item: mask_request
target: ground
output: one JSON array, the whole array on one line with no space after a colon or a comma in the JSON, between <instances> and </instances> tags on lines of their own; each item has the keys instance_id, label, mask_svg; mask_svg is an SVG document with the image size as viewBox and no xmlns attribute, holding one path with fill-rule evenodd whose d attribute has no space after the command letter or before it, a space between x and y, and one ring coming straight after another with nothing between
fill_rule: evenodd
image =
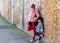
<instances>
[{"instance_id":1,"label":"ground","mask_svg":"<svg viewBox=\"0 0 60 43\"><path fill-rule=\"evenodd\" d=\"M0 18L0 43L32 43L28 40L30 40L30 36L26 33L19 29L18 29L11 24L7 22L1 17Z\"/></svg>"}]
</instances>

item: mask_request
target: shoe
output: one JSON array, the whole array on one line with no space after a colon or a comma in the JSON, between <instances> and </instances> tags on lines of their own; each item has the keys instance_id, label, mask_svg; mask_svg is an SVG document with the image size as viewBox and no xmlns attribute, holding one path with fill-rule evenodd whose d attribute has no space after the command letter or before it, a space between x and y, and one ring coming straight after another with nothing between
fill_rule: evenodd
<instances>
[{"instance_id":1,"label":"shoe","mask_svg":"<svg viewBox=\"0 0 60 43\"><path fill-rule=\"evenodd\" d=\"M38 40L34 43L40 43L40 40Z\"/></svg>"},{"instance_id":2,"label":"shoe","mask_svg":"<svg viewBox=\"0 0 60 43\"><path fill-rule=\"evenodd\" d=\"M35 40L33 39L29 40L32 42Z\"/></svg>"}]
</instances>

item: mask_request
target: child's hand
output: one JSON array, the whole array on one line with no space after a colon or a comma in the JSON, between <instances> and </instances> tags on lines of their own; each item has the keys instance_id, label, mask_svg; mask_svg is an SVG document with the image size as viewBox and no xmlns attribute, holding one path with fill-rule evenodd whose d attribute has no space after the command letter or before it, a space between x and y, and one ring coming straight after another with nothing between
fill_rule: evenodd
<instances>
[{"instance_id":1,"label":"child's hand","mask_svg":"<svg viewBox=\"0 0 60 43\"><path fill-rule=\"evenodd\" d=\"M43 32L43 29L39 30L42 32Z\"/></svg>"}]
</instances>

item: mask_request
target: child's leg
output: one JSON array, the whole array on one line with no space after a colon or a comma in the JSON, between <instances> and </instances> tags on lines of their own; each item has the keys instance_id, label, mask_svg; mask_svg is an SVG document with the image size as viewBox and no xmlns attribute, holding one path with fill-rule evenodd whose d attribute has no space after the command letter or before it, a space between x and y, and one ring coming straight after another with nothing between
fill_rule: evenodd
<instances>
[{"instance_id":1,"label":"child's leg","mask_svg":"<svg viewBox=\"0 0 60 43\"><path fill-rule=\"evenodd\" d=\"M41 36L39 36L39 40L41 40Z\"/></svg>"}]
</instances>

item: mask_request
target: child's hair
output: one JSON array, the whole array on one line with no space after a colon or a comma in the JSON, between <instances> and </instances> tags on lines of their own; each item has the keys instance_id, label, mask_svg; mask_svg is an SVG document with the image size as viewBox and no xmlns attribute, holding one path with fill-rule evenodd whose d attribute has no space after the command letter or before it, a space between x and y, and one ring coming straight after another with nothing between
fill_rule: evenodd
<instances>
[{"instance_id":1,"label":"child's hair","mask_svg":"<svg viewBox=\"0 0 60 43\"><path fill-rule=\"evenodd\" d=\"M35 4L33 4L32 3L31 8L34 8L35 10Z\"/></svg>"},{"instance_id":2,"label":"child's hair","mask_svg":"<svg viewBox=\"0 0 60 43\"><path fill-rule=\"evenodd\" d=\"M38 18L39 21L40 19L42 23L42 19L40 15Z\"/></svg>"}]
</instances>

